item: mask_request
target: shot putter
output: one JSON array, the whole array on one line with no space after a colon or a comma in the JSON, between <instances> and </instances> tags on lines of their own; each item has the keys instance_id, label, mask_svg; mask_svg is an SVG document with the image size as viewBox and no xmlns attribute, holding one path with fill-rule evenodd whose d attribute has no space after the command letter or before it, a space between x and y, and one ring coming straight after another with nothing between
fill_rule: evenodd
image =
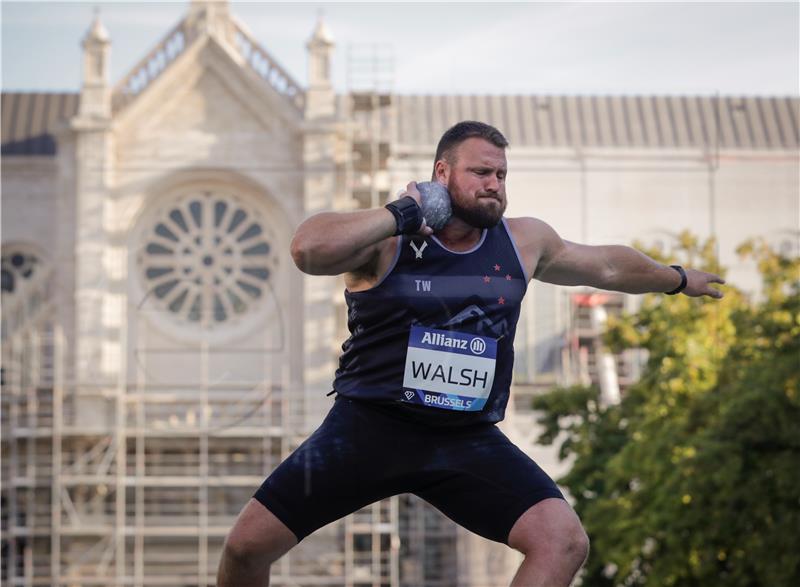
<instances>
[{"instance_id":1,"label":"shot putter","mask_svg":"<svg viewBox=\"0 0 800 587\"><path fill-rule=\"evenodd\" d=\"M452 213L451 203L449 193L445 186L437 182L426 181L428 182L420 182L416 184L421 196L421 208L426 224L434 230L439 230L445 226L451 217Z\"/></svg>"}]
</instances>

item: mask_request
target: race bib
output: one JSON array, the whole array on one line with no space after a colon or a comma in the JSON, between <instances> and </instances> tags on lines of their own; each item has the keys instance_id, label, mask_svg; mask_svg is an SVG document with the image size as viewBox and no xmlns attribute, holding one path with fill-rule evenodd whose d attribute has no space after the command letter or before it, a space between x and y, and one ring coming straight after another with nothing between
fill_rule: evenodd
<instances>
[{"instance_id":1,"label":"race bib","mask_svg":"<svg viewBox=\"0 0 800 587\"><path fill-rule=\"evenodd\" d=\"M410 331L403 385L403 401L444 409L466 411L479 411L484 407L493 385L496 360L497 341L492 338L457 332L414 326Z\"/></svg>"}]
</instances>

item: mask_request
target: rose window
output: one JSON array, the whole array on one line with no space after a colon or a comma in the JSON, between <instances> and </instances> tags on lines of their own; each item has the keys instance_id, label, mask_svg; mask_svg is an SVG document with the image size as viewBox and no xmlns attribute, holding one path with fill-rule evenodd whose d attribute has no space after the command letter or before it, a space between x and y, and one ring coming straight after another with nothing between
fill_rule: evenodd
<instances>
[{"instance_id":1,"label":"rose window","mask_svg":"<svg viewBox=\"0 0 800 587\"><path fill-rule=\"evenodd\" d=\"M241 317L257 307L270 293L270 274L275 262L263 219L256 210L233 197L207 193L182 197L174 205L167 207L146 234L146 242L139 261L148 296L154 297L163 308L181 322L202 324L208 326Z\"/></svg>"}]
</instances>

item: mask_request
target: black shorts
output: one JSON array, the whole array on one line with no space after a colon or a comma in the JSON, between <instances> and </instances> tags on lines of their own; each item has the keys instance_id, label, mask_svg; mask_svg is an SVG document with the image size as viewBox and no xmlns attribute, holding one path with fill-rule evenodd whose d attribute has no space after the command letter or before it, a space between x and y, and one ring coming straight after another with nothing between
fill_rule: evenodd
<instances>
[{"instance_id":1,"label":"black shorts","mask_svg":"<svg viewBox=\"0 0 800 587\"><path fill-rule=\"evenodd\" d=\"M460 525L486 538L506 544L511 527L528 508L545 498L563 498L555 484L534 461L519 449L493 424L480 424L462 428L434 428L405 420L365 403L338 396L334 405L319 428L266 479L253 496L277 517L301 540L319 528L378 500L402 493L411 493L424 499Z\"/></svg>"}]
</instances>

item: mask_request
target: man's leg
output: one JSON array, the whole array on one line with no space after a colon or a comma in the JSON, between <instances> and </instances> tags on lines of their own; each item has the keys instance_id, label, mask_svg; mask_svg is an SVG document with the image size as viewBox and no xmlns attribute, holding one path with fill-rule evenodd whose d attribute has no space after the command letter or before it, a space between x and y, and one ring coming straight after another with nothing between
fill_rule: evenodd
<instances>
[{"instance_id":1,"label":"man's leg","mask_svg":"<svg viewBox=\"0 0 800 587\"><path fill-rule=\"evenodd\" d=\"M512 582L512 587L568 587L587 557L589 546L589 540L576 514L564 500L551 498L539 502L528 509L516 522L509 533L508 544L526 556Z\"/></svg>"},{"instance_id":2,"label":"man's leg","mask_svg":"<svg viewBox=\"0 0 800 587\"><path fill-rule=\"evenodd\" d=\"M235 524L225 542L217 576L217 587L265 587L269 585L269 573L271 564L297 544L296 536L261 503L254 499L250 500L239 515Z\"/></svg>"},{"instance_id":3,"label":"man's leg","mask_svg":"<svg viewBox=\"0 0 800 587\"><path fill-rule=\"evenodd\" d=\"M269 566L303 539L319 528L386 496L403 491L403 485L396 490L390 477L385 474L382 465L394 444L391 426L381 420L370 410L360 407L350 400L339 397L318 429L277 467L262 484L240 514L226 541L218 574L218 587L262 587L268 584Z\"/></svg>"},{"instance_id":4,"label":"man's leg","mask_svg":"<svg viewBox=\"0 0 800 587\"><path fill-rule=\"evenodd\" d=\"M417 468L431 476L431 480L415 493L436 507L461 526L488 539L508 545L522 552L525 559L512 583L512 587L567 587L586 557L588 541L579 520L552 479L527 455L518 448L495 426L477 426L460 430L450 430L429 444L436 447L429 462Z\"/></svg>"}]
</instances>

